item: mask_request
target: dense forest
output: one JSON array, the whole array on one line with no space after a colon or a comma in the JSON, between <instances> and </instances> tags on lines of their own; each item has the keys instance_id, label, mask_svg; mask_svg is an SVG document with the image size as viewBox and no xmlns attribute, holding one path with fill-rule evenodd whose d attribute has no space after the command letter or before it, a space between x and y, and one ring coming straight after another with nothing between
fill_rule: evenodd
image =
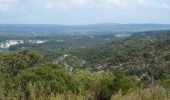
<instances>
[{"instance_id":1,"label":"dense forest","mask_svg":"<svg viewBox=\"0 0 170 100\"><path fill-rule=\"evenodd\" d=\"M65 36L59 38L54 36L48 37L27 37L27 39L40 39L48 40L48 42L37 44L26 43L13 45L6 49L5 50L9 52L0 52L0 100L111 100L160 100L169 100L170 98L170 50L170 31L155 31L133 32L131 36L121 38L117 38L112 34L88 36L89 35L73 36ZM18 39L23 39L22 36L12 37ZM61 38L65 40L61 42ZM4 37L8 38L10 37L6 36Z\"/></svg>"}]
</instances>

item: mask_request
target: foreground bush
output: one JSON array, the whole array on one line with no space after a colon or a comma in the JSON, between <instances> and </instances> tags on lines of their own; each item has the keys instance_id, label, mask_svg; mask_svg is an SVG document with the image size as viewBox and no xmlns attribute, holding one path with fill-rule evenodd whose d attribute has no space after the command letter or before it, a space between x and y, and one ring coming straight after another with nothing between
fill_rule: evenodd
<instances>
[{"instance_id":1,"label":"foreground bush","mask_svg":"<svg viewBox=\"0 0 170 100\"><path fill-rule=\"evenodd\" d=\"M141 89L131 92L130 92L124 95L123 96L120 90L116 95L113 95L111 99L112 100L170 100L170 93L163 88L158 86L158 87L153 88L155 89L149 89L139 90Z\"/></svg>"},{"instance_id":2,"label":"foreground bush","mask_svg":"<svg viewBox=\"0 0 170 100\"><path fill-rule=\"evenodd\" d=\"M52 100L63 100L62 97L65 100L110 100L111 96L116 93L120 90L122 90L122 93L125 94L130 90L128 89L134 89L136 85L135 81L132 77L128 76L123 72L117 71L116 72L110 71L98 71L76 70L72 72L71 72L64 67L59 65L52 62L48 62L42 59L43 57L44 56L36 52L27 50L22 50L22 51L15 53L13 53L0 57L0 100L50 100L52 97ZM60 98L61 99L56 99L56 98Z\"/></svg>"}]
</instances>

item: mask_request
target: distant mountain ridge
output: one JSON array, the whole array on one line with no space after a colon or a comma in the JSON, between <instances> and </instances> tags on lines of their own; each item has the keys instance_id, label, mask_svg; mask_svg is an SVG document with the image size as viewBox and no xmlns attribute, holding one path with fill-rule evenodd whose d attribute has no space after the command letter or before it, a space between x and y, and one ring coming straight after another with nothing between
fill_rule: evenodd
<instances>
[{"instance_id":1,"label":"distant mountain ridge","mask_svg":"<svg viewBox=\"0 0 170 100\"><path fill-rule=\"evenodd\" d=\"M72 34L85 33L102 32L108 32L106 31L112 32L135 31L143 31L160 30L170 30L170 24L127 24L109 23L105 23L101 24L97 24L81 25L66 25L48 24L0 24L0 33L7 33L28 34L26 33L33 34Z\"/></svg>"}]
</instances>

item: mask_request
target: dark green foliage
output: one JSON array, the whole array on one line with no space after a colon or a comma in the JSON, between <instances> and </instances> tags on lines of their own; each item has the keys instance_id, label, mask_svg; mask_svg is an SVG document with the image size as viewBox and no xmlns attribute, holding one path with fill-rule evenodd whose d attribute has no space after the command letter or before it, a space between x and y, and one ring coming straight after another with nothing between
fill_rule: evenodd
<instances>
[{"instance_id":1,"label":"dark green foliage","mask_svg":"<svg viewBox=\"0 0 170 100\"><path fill-rule=\"evenodd\" d=\"M80 71L76 71L75 76L81 83L83 87L82 87L84 91L86 91L90 90L91 94L96 98L100 99L109 100L110 97L111 99L111 95L118 92L121 88L125 94L129 89L131 89L135 87L135 83L132 78L131 78L127 76L122 72L119 72L113 73L109 71L101 71L93 72L93 73L89 71L85 71L79 70Z\"/></svg>"},{"instance_id":2,"label":"dark green foliage","mask_svg":"<svg viewBox=\"0 0 170 100\"><path fill-rule=\"evenodd\" d=\"M35 52L28 50L22 50L20 52L3 56L2 56L1 60L2 64L0 68L1 76L0 74L0 79L2 80L0 84L0 89L1 87L4 93L0 94L5 96L4 97L9 97L11 95L17 95L17 98L22 98L31 99L33 94L37 97L41 97L41 95L48 95L60 93L61 94L66 94L70 92L74 94L81 95L90 95L92 96L88 98L94 97L92 98L108 99L112 96L111 95L117 92L121 89L125 89L126 93L128 89L133 88L134 83L133 85L132 79L128 78L125 74L121 74L120 77L109 71L103 72L105 71L99 71L95 72L85 71L79 70L75 72L70 72L63 67L59 65L48 62L49 63L40 60L41 56ZM119 78L123 78L120 81ZM130 83L126 83L130 81Z\"/></svg>"},{"instance_id":3,"label":"dark green foliage","mask_svg":"<svg viewBox=\"0 0 170 100\"><path fill-rule=\"evenodd\" d=\"M36 44L28 44L16 45L20 48L10 47L11 50L18 50L24 46L32 48L37 48L38 52L30 50L24 49L18 52L11 52L0 54L0 98L11 99L15 98L19 99L36 100L40 99L41 100L45 99L48 100L51 95L55 96L59 94L67 95L70 94L85 96L89 99L105 100L109 100L113 94L116 94L120 89L123 95L130 91L137 88L141 82L147 81L146 87L154 87L155 84L159 84L160 80L164 87L169 88L170 68L170 56L169 52L170 48L169 41L170 35L170 31L159 31L157 32L142 32L139 34L135 34L128 38L123 39L114 41L108 44L92 45L93 43L88 39L70 41L69 44L65 43L56 43L56 41L48 42L40 45ZM90 45L86 46L86 42L85 44L84 41L89 41ZM147 74L147 79L140 76ZM41 51L42 55L38 53ZM98 41L94 43L98 43Z\"/></svg>"},{"instance_id":4,"label":"dark green foliage","mask_svg":"<svg viewBox=\"0 0 170 100\"><path fill-rule=\"evenodd\" d=\"M166 61L170 61L170 53L168 53L167 55L166 53L165 59Z\"/></svg>"},{"instance_id":5,"label":"dark green foliage","mask_svg":"<svg viewBox=\"0 0 170 100\"><path fill-rule=\"evenodd\" d=\"M34 65L41 61L42 57L41 55L35 52L26 50L25 48L24 50L22 50L19 52L14 54L10 54L6 56L1 57L1 59L0 60L2 65L10 75L10 77L14 77L15 76L21 71L28 68L34 67Z\"/></svg>"},{"instance_id":6,"label":"dark green foliage","mask_svg":"<svg viewBox=\"0 0 170 100\"><path fill-rule=\"evenodd\" d=\"M11 46L7 49L10 51L16 51L22 49L20 48L25 48L34 49L42 52L46 51L47 52L52 50L56 50L61 49L61 50L69 48L81 47L88 46L92 46L98 44L103 44L112 42L112 40L118 40L121 38L116 38L114 34L108 34L104 35L67 35L69 36L61 35L63 36L58 35L50 36L52 35L47 36L37 37L32 37L32 38L30 37L26 39L22 38L25 40L33 39L34 40L42 39L43 40L47 40L46 42L41 44L31 43L24 43Z\"/></svg>"},{"instance_id":7,"label":"dark green foliage","mask_svg":"<svg viewBox=\"0 0 170 100\"><path fill-rule=\"evenodd\" d=\"M35 83L42 82L40 83L44 84L44 87L49 86L50 86L50 87L52 91L50 92L54 92L63 93L67 91L72 91L74 93L79 92L78 89L78 83L77 85L75 81L74 83L74 79L72 78L70 73L66 70L61 67L61 66L48 63L46 64L42 64L35 66L37 67L26 69L28 70L25 70L17 76L17 78L19 82L19 84L23 87L25 87L22 89L26 89L24 88L28 86L26 85L30 82L34 84Z\"/></svg>"},{"instance_id":8,"label":"dark green foliage","mask_svg":"<svg viewBox=\"0 0 170 100\"><path fill-rule=\"evenodd\" d=\"M16 51L20 49L21 48L17 48L17 46L13 45L9 47L8 50L11 51Z\"/></svg>"}]
</instances>

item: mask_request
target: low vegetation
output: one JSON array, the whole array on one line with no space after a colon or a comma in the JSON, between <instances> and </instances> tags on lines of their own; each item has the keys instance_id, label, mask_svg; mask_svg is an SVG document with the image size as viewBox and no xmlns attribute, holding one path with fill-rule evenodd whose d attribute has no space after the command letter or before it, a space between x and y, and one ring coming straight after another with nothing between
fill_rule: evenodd
<instances>
[{"instance_id":1,"label":"low vegetation","mask_svg":"<svg viewBox=\"0 0 170 100\"><path fill-rule=\"evenodd\" d=\"M157 32L143 32L135 34L128 38L117 40L107 44L93 45L84 46L84 47L78 45L69 47L61 46L62 48L55 46L55 43L50 44L41 44L41 46L30 47L23 43L24 47L17 45L10 48L17 48L18 51L0 52L0 100L111 100L157 100L169 100L170 98L169 94L170 94L170 55L169 51L170 49L170 31L159 31Z\"/></svg>"}]
</instances>

